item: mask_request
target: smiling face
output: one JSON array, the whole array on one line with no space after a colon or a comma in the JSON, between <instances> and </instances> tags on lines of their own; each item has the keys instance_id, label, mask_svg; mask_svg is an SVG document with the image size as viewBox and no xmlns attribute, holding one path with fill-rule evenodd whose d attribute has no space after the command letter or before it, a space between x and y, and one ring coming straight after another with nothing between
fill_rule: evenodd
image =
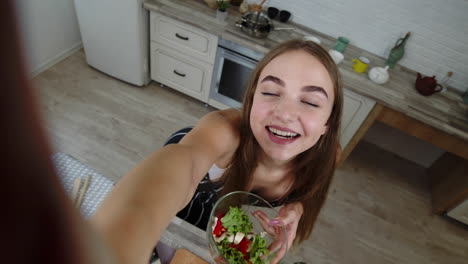
<instances>
[{"instance_id":1,"label":"smiling face","mask_svg":"<svg viewBox=\"0 0 468 264\"><path fill-rule=\"evenodd\" d=\"M254 136L265 154L274 161L281 162L286 162L291 160L299 154L312 147L327 130L327 121L331 113L334 101L334 94L333 83L328 72L318 59L303 50L294 50L281 54L268 63L262 71L259 77L254 95L250 116L250 125Z\"/></svg>"}]
</instances>

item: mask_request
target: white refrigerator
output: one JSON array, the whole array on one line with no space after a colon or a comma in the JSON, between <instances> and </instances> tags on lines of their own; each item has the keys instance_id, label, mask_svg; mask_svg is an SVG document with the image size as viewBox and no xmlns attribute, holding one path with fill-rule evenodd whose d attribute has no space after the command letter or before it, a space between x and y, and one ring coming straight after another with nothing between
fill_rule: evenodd
<instances>
[{"instance_id":1,"label":"white refrigerator","mask_svg":"<svg viewBox=\"0 0 468 264\"><path fill-rule=\"evenodd\" d=\"M87 62L91 66L107 74L124 81L135 85L142 86L149 83L149 25L148 11L143 8L143 0L74 0L76 12Z\"/></svg>"}]
</instances>

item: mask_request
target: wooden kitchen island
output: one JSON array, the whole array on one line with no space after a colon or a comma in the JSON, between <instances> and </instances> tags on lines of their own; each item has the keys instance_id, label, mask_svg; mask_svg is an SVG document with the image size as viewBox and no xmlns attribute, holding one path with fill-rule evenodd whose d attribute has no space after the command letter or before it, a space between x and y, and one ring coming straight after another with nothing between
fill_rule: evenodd
<instances>
[{"instance_id":1,"label":"wooden kitchen island","mask_svg":"<svg viewBox=\"0 0 468 264\"><path fill-rule=\"evenodd\" d=\"M468 141L459 138L448 134L438 129L423 123L422 122L383 105L377 104L370 113L343 152L341 162L344 161L374 122L381 122L389 126L400 130L410 135L434 145L446 151L428 170L433 206L433 212L437 214L444 214L466 200L468 200Z\"/></svg>"}]
</instances>

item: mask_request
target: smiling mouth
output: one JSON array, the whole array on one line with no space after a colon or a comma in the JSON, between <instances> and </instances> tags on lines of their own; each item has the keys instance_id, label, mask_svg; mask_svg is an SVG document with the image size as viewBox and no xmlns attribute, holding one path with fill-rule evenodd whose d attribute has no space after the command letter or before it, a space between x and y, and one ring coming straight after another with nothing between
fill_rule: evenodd
<instances>
[{"instance_id":1,"label":"smiling mouth","mask_svg":"<svg viewBox=\"0 0 468 264\"><path fill-rule=\"evenodd\" d=\"M269 132L276 137L283 139L292 139L296 138L300 136L299 134L293 132L289 132L283 131L270 127L266 126L268 127L266 127Z\"/></svg>"}]
</instances>

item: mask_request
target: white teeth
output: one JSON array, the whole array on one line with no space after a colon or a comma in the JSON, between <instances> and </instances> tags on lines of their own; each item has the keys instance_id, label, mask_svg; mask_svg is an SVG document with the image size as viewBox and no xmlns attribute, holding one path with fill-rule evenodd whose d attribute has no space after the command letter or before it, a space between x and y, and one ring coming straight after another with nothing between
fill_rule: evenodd
<instances>
[{"instance_id":1,"label":"white teeth","mask_svg":"<svg viewBox=\"0 0 468 264\"><path fill-rule=\"evenodd\" d=\"M298 135L297 133L288 132L279 130L274 128L268 127L269 131L275 134L276 135L278 135L284 137L290 138L294 137Z\"/></svg>"}]
</instances>

